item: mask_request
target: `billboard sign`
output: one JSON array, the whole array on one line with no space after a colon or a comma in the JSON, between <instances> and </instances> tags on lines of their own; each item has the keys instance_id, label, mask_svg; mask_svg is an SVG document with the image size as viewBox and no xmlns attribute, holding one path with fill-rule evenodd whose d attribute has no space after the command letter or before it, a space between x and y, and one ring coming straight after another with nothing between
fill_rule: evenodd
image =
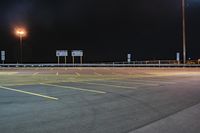
<instances>
[{"instance_id":1,"label":"billboard sign","mask_svg":"<svg viewBox=\"0 0 200 133\"><path fill-rule=\"evenodd\" d=\"M83 55L83 51L81 50L73 50L71 54L72 54L72 57L82 57Z\"/></svg>"},{"instance_id":2,"label":"billboard sign","mask_svg":"<svg viewBox=\"0 0 200 133\"><path fill-rule=\"evenodd\" d=\"M64 57L68 56L68 51L66 50L57 50L56 52L56 56L59 57Z\"/></svg>"},{"instance_id":3,"label":"billboard sign","mask_svg":"<svg viewBox=\"0 0 200 133\"><path fill-rule=\"evenodd\" d=\"M5 61L5 51L1 51L1 60L4 61Z\"/></svg>"}]
</instances>

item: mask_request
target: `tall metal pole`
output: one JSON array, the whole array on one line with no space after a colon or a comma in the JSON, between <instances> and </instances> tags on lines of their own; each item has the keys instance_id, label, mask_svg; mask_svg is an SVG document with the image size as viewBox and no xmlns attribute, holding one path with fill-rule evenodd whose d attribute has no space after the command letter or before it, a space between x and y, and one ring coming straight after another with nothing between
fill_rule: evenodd
<instances>
[{"instance_id":1,"label":"tall metal pole","mask_svg":"<svg viewBox=\"0 0 200 133\"><path fill-rule=\"evenodd\" d=\"M23 46L22 42L23 44L23 37L24 36L20 35L20 61L22 65L23 61L23 56L22 58L23 54L23 49L21 48L23 48L22 44Z\"/></svg>"},{"instance_id":2,"label":"tall metal pole","mask_svg":"<svg viewBox=\"0 0 200 133\"><path fill-rule=\"evenodd\" d=\"M182 2L182 36L183 50L183 63L186 64L186 27L185 20L186 20L185 17L186 19L185 14L185 0L181 0Z\"/></svg>"}]
</instances>

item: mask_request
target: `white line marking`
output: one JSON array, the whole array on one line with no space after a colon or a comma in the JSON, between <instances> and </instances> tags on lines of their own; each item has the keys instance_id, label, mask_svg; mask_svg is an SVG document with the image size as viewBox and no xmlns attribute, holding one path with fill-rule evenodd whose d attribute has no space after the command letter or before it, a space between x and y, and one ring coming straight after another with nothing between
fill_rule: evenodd
<instances>
[{"instance_id":1,"label":"white line marking","mask_svg":"<svg viewBox=\"0 0 200 133\"><path fill-rule=\"evenodd\" d=\"M50 86L62 88L75 90L84 91L88 92L97 93L105 94L107 92L102 91L92 90L88 89L84 89L75 87L67 86L56 85L52 84L40 83L42 85Z\"/></svg>"},{"instance_id":2,"label":"white line marking","mask_svg":"<svg viewBox=\"0 0 200 133\"><path fill-rule=\"evenodd\" d=\"M36 96L45 98L54 100L58 100L58 98L53 97L44 95L31 92L20 90L6 87L2 86L0 86L1 90L2 89L13 91L22 93Z\"/></svg>"}]
</instances>

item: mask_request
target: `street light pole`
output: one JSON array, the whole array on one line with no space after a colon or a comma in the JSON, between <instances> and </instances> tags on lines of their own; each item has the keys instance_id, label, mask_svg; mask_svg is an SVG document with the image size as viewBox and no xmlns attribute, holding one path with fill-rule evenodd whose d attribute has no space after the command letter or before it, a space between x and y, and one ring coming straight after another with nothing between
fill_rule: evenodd
<instances>
[{"instance_id":1,"label":"street light pole","mask_svg":"<svg viewBox=\"0 0 200 133\"><path fill-rule=\"evenodd\" d=\"M19 38L20 44L19 48L20 46L20 51L19 55L20 57L19 56L20 60L19 58L21 64L22 62L23 64L23 37L25 37L27 33L25 29L23 28L17 28L15 29L15 33Z\"/></svg>"},{"instance_id":2,"label":"street light pole","mask_svg":"<svg viewBox=\"0 0 200 133\"><path fill-rule=\"evenodd\" d=\"M182 36L183 50L183 64L186 64L186 31L185 16L185 0L181 0L182 2Z\"/></svg>"},{"instance_id":3,"label":"street light pole","mask_svg":"<svg viewBox=\"0 0 200 133\"><path fill-rule=\"evenodd\" d=\"M20 33L19 37L20 39L20 62L23 63L23 46L22 48L23 44L23 37Z\"/></svg>"}]
</instances>

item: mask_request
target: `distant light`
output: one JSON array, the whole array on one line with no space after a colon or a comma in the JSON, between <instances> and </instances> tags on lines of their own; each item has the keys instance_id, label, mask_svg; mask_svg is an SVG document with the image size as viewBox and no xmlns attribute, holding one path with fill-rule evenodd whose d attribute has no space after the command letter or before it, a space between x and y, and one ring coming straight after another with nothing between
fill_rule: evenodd
<instances>
[{"instance_id":1,"label":"distant light","mask_svg":"<svg viewBox=\"0 0 200 133\"><path fill-rule=\"evenodd\" d=\"M15 28L15 34L20 37L25 37L27 34L27 30L26 32L25 28Z\"/></svg>"}]
</instances>

